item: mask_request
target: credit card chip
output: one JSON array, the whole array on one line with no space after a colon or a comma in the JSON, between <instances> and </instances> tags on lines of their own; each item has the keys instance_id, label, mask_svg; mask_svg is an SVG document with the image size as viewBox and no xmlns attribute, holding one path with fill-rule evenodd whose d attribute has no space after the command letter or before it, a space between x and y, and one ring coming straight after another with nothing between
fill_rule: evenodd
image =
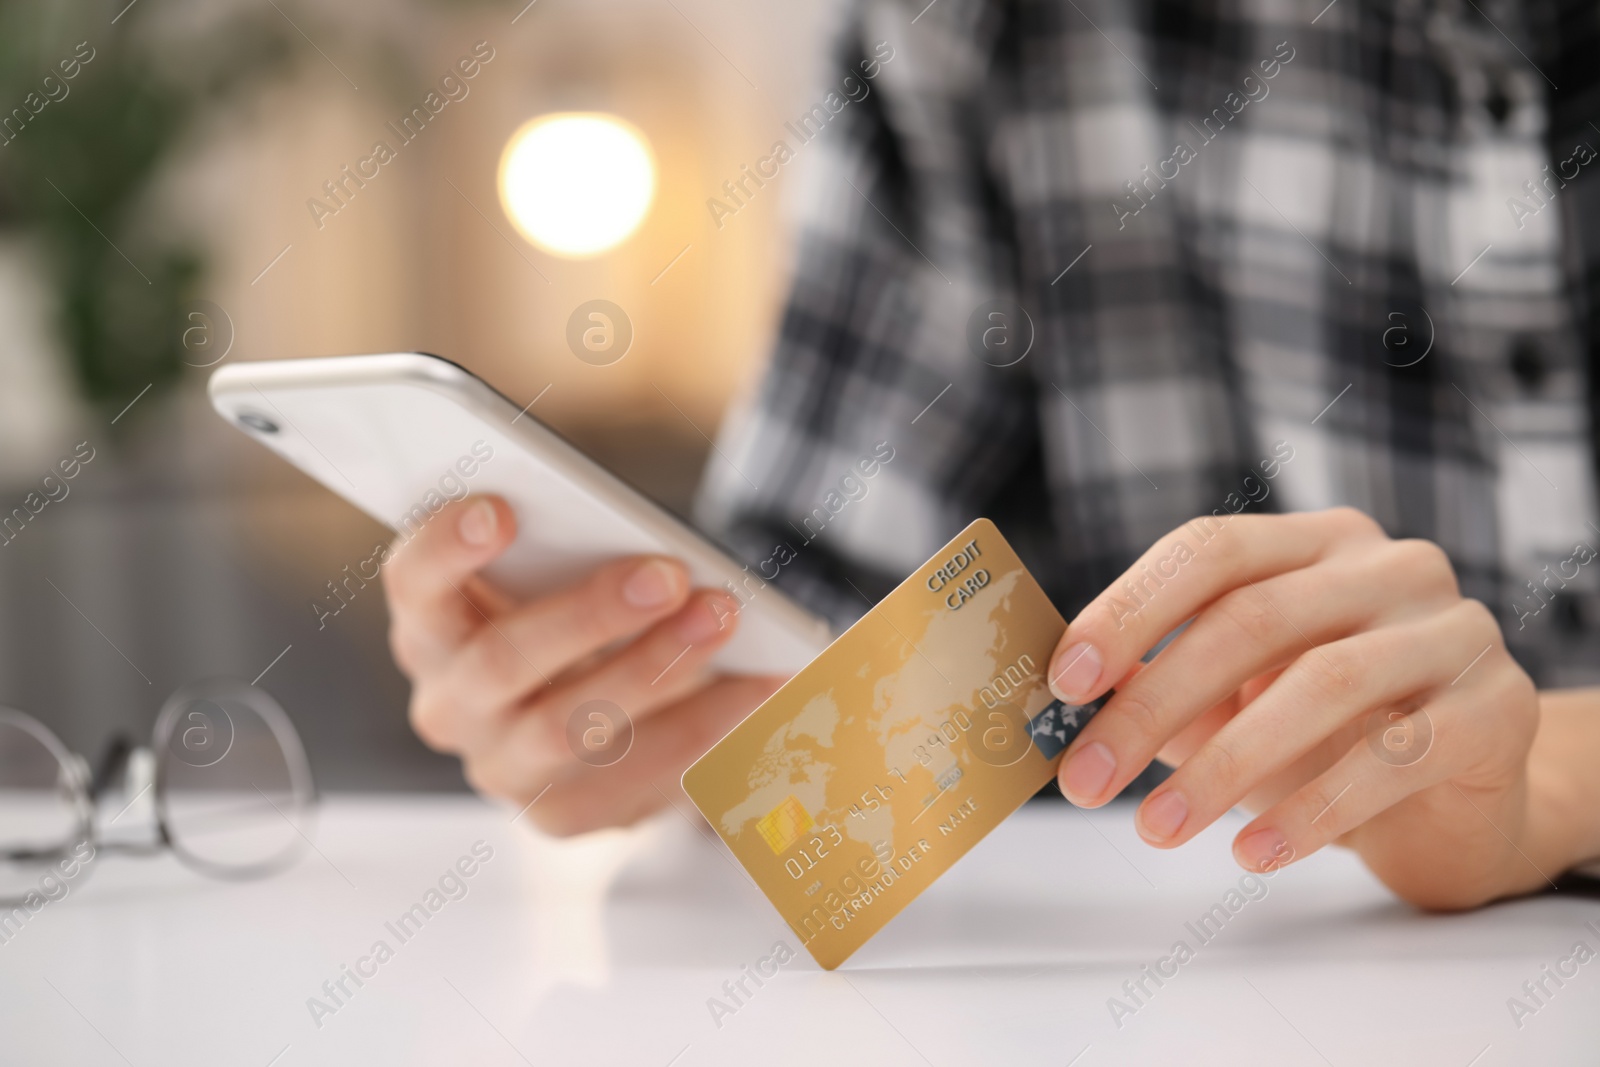
<instances>
[{"instance_id":1,"label":"credit card chip","mask_svg":"<svg viewBox=\"0 0 1600 1067\"><path fill-rule=\"evenodd\" d=\"M813 828L814 824L812 817L798 798L791 794L780 804L758 820L757 829L774 854L781 854L801 838L803 834Z\"/></svg>"}]
</instances>

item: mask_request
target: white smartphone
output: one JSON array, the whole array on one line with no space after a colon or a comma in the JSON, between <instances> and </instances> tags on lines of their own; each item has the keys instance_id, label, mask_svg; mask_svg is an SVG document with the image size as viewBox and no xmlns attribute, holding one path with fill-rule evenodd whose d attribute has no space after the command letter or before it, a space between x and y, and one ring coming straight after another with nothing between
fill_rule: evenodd
<instances>
[{"instance_id":1,"label":"white smartphone","mask_svg":"<svg viewBox=\"0 0 1600 1067\"><path fill-rule=\"evenodd\" d=\"M711 662L724 671L749 674L790 674L807 664L832 639L829 627L708 539L599 465L534 417L465 369L444 359L418 352L232 364L216 370L208 383L213 405L224 418L406 539L416 534L448 500L487 492L503 497L517 514L517 540L483 574L515 597L534 597L574 582L596 565L619 556L655 552L684 561L696 585L726 588L741 605L736 634Z\"/></svg>"}]
</instances>

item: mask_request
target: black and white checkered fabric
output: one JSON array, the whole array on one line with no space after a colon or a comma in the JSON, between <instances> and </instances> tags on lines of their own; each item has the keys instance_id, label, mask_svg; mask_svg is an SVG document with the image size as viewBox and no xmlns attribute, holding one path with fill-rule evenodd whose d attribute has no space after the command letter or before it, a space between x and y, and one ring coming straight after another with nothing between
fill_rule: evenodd
<instances>
[{"instance_id":1,"label":"black and white checkered fabric","mask_svg":"<svg viewBox=\"0 0 1600 1067\"><path fill-rule=\"evenodd\" d=\"M863 0L849 26L837 76L893 47L866 96L845 105L813 140L793 144L803 223L792 290L771 364L754 395L730 416L702 493L700 518L753 560L787 542L797 553L776 580L844 623L978 515L994 519L1069 617L1165 531L1216 509L1288 510L1354 504L1396 536L1429 538L1451 554L1466 592L1495 608L1518 656L1543 685L1600 681L1594 566L1567 563L1580 536L1596 547L1592 418L1597 329L1591 307L1600 272L1600 44L1600 5L1553 0L1500 4L1478 0L935 0ZM1259 473L1281 441L1295 456L1270 483ZM868 478L856 466L881 441L894 455ZM1552 585L1543 564L1581 572Z\"/></svg>"}]
</instances>

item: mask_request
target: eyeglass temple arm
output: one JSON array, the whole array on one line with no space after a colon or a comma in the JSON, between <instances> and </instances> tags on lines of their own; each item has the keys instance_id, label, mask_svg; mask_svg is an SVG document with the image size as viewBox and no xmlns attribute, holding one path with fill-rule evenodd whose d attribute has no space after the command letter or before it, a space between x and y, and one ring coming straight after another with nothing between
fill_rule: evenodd
<instances>
[{"instance_id":1,"label":"eyeglass temple arm","mask_svg":"<svg viewBox=\"0 0 1600 1067\"><path fill-rule=\"evenodd\" d=\"M0 851L0 860L15 862L33 862L43 859L49 859L65 854L67 850L59 846L53 846L48 848L19 848Z\"/></svg>"},{"instance_id":2,"label":"eyeglass temple arm","mask_svg":"<svg viewBox=\"0 0 1600 1067\"><path fill-rule=\"evenodd\" d=\"M91 800L98 801L105 793L123 774L133 750L132 742L127 735L119 733L113 736L107 745L100 760L91 777L89 791Z\"/></svg>"}]
</instances>

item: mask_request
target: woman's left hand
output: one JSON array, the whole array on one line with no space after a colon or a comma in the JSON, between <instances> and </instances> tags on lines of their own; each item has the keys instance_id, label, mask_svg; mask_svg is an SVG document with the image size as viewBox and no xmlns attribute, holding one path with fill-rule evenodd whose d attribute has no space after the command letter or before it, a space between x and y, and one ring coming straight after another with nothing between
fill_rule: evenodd
<instances>
[{"instance_id":1,"label":"woman's left hand","mask_svg":"<svg viewBox=\"0 0 1600 1067\"><path fill-rule=\"evenodd\" d=\"M1178 769L1140 805L1136 827L1157 848L1185 843L1237 804L1259 813L1233 840L1235 858L1250 870L1269 870L1335 842L1351 846L1399 896L1426 907L1458 908L1541 886L1546 877L1519 849L1528 810L1528 754L1539 723L1539 693L1507 651L1494 615L1482 603L1462 597L1447 554L1429 541L1389 539L1375 521L1355 509L1195 520L1164 537L1074 619L1059 644L1050 668L1051 686L1062 699L1079 705L1116 687L1117 692L1074 741L1060 765L1059 784L1070 801L1089 808L1108 802L1156 757ZM1190 624L1147 665L1140 658L1187 619Z\"/></svg>"}]
</instances>

